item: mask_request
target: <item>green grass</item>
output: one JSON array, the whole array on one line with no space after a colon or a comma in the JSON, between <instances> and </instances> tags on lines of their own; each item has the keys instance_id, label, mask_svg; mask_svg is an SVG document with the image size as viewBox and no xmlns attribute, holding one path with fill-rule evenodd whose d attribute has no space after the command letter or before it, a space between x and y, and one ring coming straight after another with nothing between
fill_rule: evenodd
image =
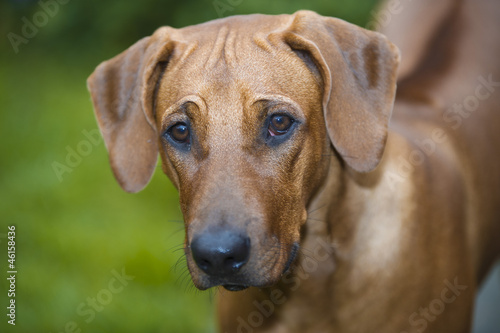
<instances>
[{"instance_id":1,"label":"green grass","mask_svg":"<svg viewBox=\"0 0 500 333\"><path fill-rule=\"evenodd\" d=\"M208 293L194 292L183 261L174 269L177 260L182 257L181 247L184 235L182 220L176 191L159 168L149 186L143 192L133 195L123 192L116 183L109 168L106 149L102 143L92 146L92 150L71 173L64 173L60 182L52 167L54 161L65 164L68 146L76 150L81 140L87 140L81 130L95 130L96 124L84 81L89 72L76 66L70 68L50 59L45 59L42 66L39 61L29 61L26 57L13 60L4 70L5 77L11 78L8 85L2 80L0 127L1 150L0 171L1 211L0 234L7 233L7 225L16 225L17 261L17 326L12 332L63 332L67 323L73 321L85 332L212 332L214 326L212 302ZM108 287L113 270L121 272L122 268L135 278L119 293L88 323L89 315L81 316L75 313L79 305ZM6 238L0 238L2 269L6 261ZM6 299L6 280L2 278L2 300ZM3 319L0 325L0 332L10 328ZM198 319L190 320L194 312Z\"/></svg>"}]
</instances>

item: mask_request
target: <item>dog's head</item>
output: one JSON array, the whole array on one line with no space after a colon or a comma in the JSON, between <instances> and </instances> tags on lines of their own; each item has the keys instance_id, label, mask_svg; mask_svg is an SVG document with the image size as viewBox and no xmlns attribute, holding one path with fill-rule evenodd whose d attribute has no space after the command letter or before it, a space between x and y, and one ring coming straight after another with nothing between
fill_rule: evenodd
<instances>
[{"instance_id":1,"label":"dog's head","mask_svg":"<svg viewBox=\"0 0 500 333\"><path fill-rule=\"evenodd\" d=\"M164 170L178 189L186 228L185 253L194 284L201 290L221 284L231 291L251 286L268 286L277 282L293 261L300 243L302 227L306 221L308 204L329 173L330 154L334 151L339 164L358 172L367 172L376 167L383 153L395 90L395 73L399 58L397 50L385 37L337 19L324 17L312 12L300 11L293 15L270 16L258 15L231 17L181 29L160 28L150 37L142 39L120 55L101 64L90 77L88 83L99 124L109 152L111 165L118 182L126 191L135 192L142 189L151 178L160 152Z\"/></svg>"}]
</instances>

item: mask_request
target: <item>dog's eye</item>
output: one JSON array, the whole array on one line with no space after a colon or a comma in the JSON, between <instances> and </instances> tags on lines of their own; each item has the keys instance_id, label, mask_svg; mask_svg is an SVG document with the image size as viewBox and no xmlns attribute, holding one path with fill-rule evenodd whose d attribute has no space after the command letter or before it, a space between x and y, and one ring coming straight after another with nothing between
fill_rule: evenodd
<instances>
[{"instance_id":1,"label":"dog's eye","mask_svg":"<svg viewBox=\"0 0 500 333\"><path fill-rule=\"evenodd\" d=\"M268 129L269 135L273 136L277 136L285 134L289 130L292 125L294 121L292 118L286 115L276 114L278 115L273 115L270 120Z\"/></svg>"},{"instance_id":2,"label":"dog's eye","mask_svg":"<svg viewBox=\"0 0 500 333\"><path fill-rule=\"evenodd\" d=\"M177 142L182 143L189 143L190 136L190 132L188 127L186 123L182 122L180 122L175 124L168 129L167 133L171 138Z\"/></svg>"}]
</instances>

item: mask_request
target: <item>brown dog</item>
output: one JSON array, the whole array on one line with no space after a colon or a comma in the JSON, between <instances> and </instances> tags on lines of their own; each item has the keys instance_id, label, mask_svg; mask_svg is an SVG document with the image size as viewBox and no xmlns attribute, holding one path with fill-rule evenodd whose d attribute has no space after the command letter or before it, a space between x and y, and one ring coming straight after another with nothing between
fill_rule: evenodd
<instances>
[{"instance_id":1,"label":"brown dog","mask_svg":"<svg viewBox=\"0 0 500 333\"><path fill-rule=\"evenodd\" d=\"M129 192L139 191L148 183L160 152L164 171L179 190L186 229L185 252L193 282L200 290L218 286L234 292L221 291L218 296L220 330L224 332L468 332L470 326L475 289L500 251L500 126L499 43L492 45L488 36L478 37L478 26L460 30L458 26L477 19L457 8L434 18L439 22L423 33L418 57L405 67L389 128L389 120L394 103L399 52L383 35L307 11L277 16L250 15L223 19L181 29L161 28L118 56L100 65L88 80L99 125L109 151L112 169L121 186ZM483 11L499 14L497 1L481 1ZM463 103L462 113L449 110L453 103ZM476 60L474 67L464 66Z\"/></svg>"}]
</instances>

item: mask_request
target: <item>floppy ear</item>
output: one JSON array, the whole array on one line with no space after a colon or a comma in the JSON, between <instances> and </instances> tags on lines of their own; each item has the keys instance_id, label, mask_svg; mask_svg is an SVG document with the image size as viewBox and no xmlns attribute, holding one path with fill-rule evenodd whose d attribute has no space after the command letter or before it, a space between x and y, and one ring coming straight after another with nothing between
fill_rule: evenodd
<instances>
[{"instance_id":1,"label":"floppy ear","mask_svg":"<svg viewBox=\"0 0 500 333\"><path fill-rule=\"evenodd\" d=\"M292 16L292 22L285 30L275 33L295 51L308 53L321 75L324 87L323 106L326 125L330 140L348 166L359 172L369 172L377 166L382 156L387 136L388 123L392 111L396 87L396 73L399 62L399 50L381 34L363 29L339 19L324 17L309 11L299 11Z\"/></svg>"},{"instance_id":2,"label":"floppy ear","mask_svg":"<svg viewBox=\"0 0 500 333\"><path fill-rule=\"evenodd\" d=\"M142 39L125 51L113 58L100 64L87 80L99 126L109 153L110 163L115 176L122 188L129 192L137 192L144 188L150 180L155 169L158 155L158 135L154 119L153 100L156 83L160 77L162 66L167 61L173 46L168 37L171 28L164 27L159 29L151 36Z\"/></svg>"}]
</instances>

